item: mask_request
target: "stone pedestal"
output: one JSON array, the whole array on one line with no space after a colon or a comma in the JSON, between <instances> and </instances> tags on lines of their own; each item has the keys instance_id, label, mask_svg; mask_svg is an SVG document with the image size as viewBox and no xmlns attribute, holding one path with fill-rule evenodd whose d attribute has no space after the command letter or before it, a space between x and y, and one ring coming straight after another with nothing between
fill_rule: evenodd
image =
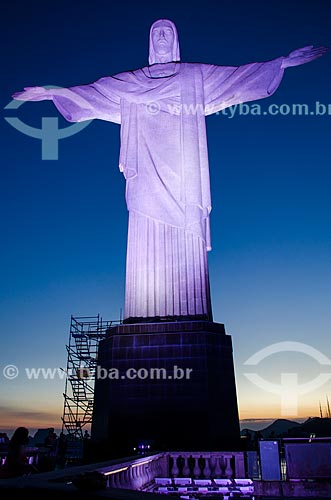
<instances>
[{"instance_id":1,"label":"stone pedestal","mask_svg":"<svg viewBox=\"0 0 331 500\"><path fill-rule=\"evenodd\" d=\"M109 456L132 454L139 444L151 445L150 450L192 451L199 450L238 450L240 437L231 337L225 333L224 325L206 321L179 321L170 322L126 324L110 329L106 338L100 342L95 387L94 412L92 426L92 441L109 447Z\"/></svg>"}]
</instances>

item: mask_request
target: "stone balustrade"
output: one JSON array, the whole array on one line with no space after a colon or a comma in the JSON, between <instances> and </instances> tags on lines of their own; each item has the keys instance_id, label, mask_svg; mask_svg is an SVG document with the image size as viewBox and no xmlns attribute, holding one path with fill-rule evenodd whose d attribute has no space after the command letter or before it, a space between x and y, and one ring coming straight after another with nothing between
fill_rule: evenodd
<instances>
[{"instance_id":1,"label":"stone balustrade","mask_svg":"<svg viewBox=\"0 0 331 500\"><path fill-rule=\"evenodd\" d=\"M245 477L244 452L167 452L146 456L104 468L96 469L108 478L108 486L112 488L120 488L136 490L146 490L149 486L153 484L156 477L189 478L204 479Z\"/></svg>"},{"instance_id":2,"label":"stone balustrade","mask_svg":"<svg viewBox=\"0 0 331 500\"><path fill-rule=\"evenodd\" d=\"M144 490L148 485L153 483L155 477L165 477L168 473L168 458L166 453L159 453L159 454L147 456L137 459L110 466L110 467L96 469L97 471L103 473L108 479L108 486L112 488L119 488L137 490Z\"/></svg>"},{"instance_id":3,"label":"stone balustrade","mask_svg":"<svg viewBox=\"0 0 331 500\"><path fill-rule=\"evenodd\" d=\"M198 479L230 478L239 477L245 477L245 471L244 452L178 452L167 454L170 460L169 469L169 477L190 477Z\"/></svg>"}]
</instances>

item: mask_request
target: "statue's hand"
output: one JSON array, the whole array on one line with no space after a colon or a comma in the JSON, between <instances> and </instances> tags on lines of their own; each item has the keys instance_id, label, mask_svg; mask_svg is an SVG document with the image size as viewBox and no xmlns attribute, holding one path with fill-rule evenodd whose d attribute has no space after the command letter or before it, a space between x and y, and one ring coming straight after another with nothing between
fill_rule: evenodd
<instances>
[{"instance_id":1,"label":"statue's hand","mask_svg":"<svg viewBox=\"0 0 331 500\"><path fill-rule=\"evenodd\" d=\"M44 87L33 86L35 87L26 87L25 86L24 91L15 93L11 96L16 100L29 101L34 101L51 100L52 98L52 93L49 89L45 89Z\"/></svg>"},{"instance_id":2,"label":"statue's hand","mask_svg":"<svg viewBox=\"0 0 331 500\"><path fill-rule=\"evenodd\" d=\"M321 56L330 49L326 47L319 47L315 48L311 45L312 46L308 46L292 51L288 56L284 58L282 65L283 69L288 67L301 65L309 62Z\"/></svg>"}]
</instances>

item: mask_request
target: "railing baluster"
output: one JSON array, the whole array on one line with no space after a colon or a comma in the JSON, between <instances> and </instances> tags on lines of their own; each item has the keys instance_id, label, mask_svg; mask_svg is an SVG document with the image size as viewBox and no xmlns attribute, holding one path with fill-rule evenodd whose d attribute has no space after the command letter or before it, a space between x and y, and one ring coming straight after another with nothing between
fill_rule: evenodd
<instances>
[{"instance_id":1,"label":"railing baluster","mask_svg":"<svg viewBox=\"0 0 331 500\"><path fill-rule=\"evenodd\" d=\"M178 464L177 466L177 461L178 455L172 455L173 459L173 461L172 474L171 474L174 478L178 477L179 471Z\"/></svg>"},{"instance_id":2,"label":"railing baluster","mask_svg":"<svg viewBox=\"0 0 331 500\"><path fill-rule=\"evenodd\" d=\"M199 478L201 473L201 470L199 464L199 456L197 455L194 456L195 462L194 468L193 472L194 478Z\"/></svg>"},{"instance_id":3,"label":"railing baluster","mask_svg":"<svg viewBox=\"0 0 331 500\"><path fill-rule=\"evenodd\" d=\"M205 466L203 472L203 476L205 479L209 479L211 475L210 460L210 456L206 455L205 456Z\"/></svg>"},{"instance_id":4,"label":"railing baluster","mask_svg":"<svg viewBox=\"0 0 331 500\"><path fill-rule=\"evenodd\" d=\"M220 460L221 460L220 456L216 456L215 458L216 462L214 473L215 476L213 477L217 478L221 478L222 474L222 469L220 465Z\"/></svg>"}]
</instances>

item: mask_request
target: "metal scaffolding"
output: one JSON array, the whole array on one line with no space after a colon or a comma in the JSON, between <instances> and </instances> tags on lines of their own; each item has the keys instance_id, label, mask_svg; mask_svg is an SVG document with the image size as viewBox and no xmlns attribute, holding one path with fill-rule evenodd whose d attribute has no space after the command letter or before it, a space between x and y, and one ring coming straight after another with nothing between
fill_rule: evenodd
<instances>
[{"instance_id":1,"label":"metal scaffolding","mask_svg":"<svg viewBox=\"0 0 331 500\"><path fill-rule=\"evenodd\" d=\"M109 328L119 325L122 320L112 321L103 321L99 315L92 317L71 317L69 342L66 347L68 356L67 358L66 377L64 397L64 407L62 421L62 431L66 430L70 439L74 440L83 438L83 430L85 431L92 421L94 394L94 384L97 361L98 347L100 340L104 339Z\"/></svg>"}]
</instances>

